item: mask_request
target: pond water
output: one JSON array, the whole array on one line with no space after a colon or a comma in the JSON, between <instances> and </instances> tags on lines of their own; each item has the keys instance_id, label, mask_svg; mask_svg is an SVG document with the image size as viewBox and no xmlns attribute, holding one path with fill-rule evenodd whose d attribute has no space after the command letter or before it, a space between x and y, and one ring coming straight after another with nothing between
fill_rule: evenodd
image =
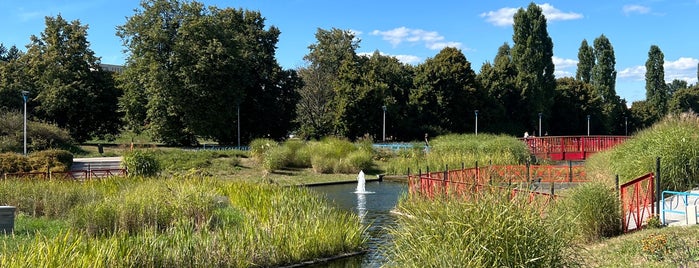
<instances>
[{"instance_id":1,"label":"pond water","mask_svg":"<svg viewBox=\"0 0 699 268\"><path fill-rule=\"evenodd\" d=\"M391 212L395 207L399 198L407 193L408 188L406 183L387 181L380 182L374 181L370 181L365 184L365 193L356 193L357 187L356 183L329 185L312 187L311 189L315 190L327 197L328 201L340 208L357 213L363 224L368 225L368 253L354 257L337 260L330 263L324 263L311 267L379 267L386 262L381 252L381 248L390 244L390 237L384 229L387 227L396 225L394 216Z\"/></svg>"}]
</instances>

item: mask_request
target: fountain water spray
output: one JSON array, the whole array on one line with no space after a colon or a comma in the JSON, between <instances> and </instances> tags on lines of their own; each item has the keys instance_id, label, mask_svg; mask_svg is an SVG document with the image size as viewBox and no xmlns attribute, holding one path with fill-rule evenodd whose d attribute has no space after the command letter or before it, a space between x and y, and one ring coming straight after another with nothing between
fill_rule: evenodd
<instances>
[{"instance_id":1,"label":"fountain water spray","mask_svg":"<svg viewBox=\"0 0 699 268\"><path fill-rule=\"evenodd\" d=\"M366 193L365 184L366 186L366 181L364 172L361 169L357 177L357 179L358 182L357 187L355 193Z\"/></svg>"}]
</instances>

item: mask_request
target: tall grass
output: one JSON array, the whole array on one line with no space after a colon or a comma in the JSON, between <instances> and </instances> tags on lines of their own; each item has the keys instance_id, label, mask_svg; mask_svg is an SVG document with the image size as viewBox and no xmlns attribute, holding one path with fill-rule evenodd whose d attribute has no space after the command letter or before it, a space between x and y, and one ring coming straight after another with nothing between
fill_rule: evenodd
<instances>
[{"instance_id":1,"label":"tall grass","mask_svg":"<svg viewBox=\"0 0 699 268\"><path fill-rule=\"evenodd\" d=\"M661 165L662 189L684 191L699 186L699 117L691 112L679 115L671 115L651 127L640 132L631 139L609 151L593 155L586 163L586 171L589 177L596 180L603 180L612 181L618 173L622 183L633 179L641 175L655 171L656 157L661 157Z\"/></svg>"},{"instance_id":2,"label":"tall grass","mask_svg":"<svg viewBox=\"0 0 699 268\"><path fill-rule=\"evenodd\" d=\"M529 203L522 200L510 200L507 194L493 192L484 194L476 199L463 200L456 198L430 200L418 198L404 199L399 202L398 209L401 213L397 220L398 226L390 231L394 239L394 247L389 249L388 256L391 266L402 267L563 267L573 264L566 256L571 248L565 236L558 235L559 222L554 218L542 217L537 203Z\"/></svg>"},{"instance_id":3,"label":"tall grass","mask_svg":"<svg viewBox=\"0 0 699 268\"><path fill-rule=\"evenodd\" d=\"M436 137L432 142L431 140L429 152L424 151L419 144L412 149L399 152L397 157L389 160L387 166L387 173L394 174L405 174L409 168L413 172L417 172L418 168L424 170L429 167L432 170L441 170L448 166L450 168L460 168L463 163L467 167L475 166L476 162L481 166L490 164L497 165L520 164L525 163L529 156L529 152L525 144L514 137L502 135L483 134L477 135L465 134L467 135L455 134Z\"/></svg>"},{"instance_id":4,"label":"tall grass","mask_svg":"<svg viewBox=\"0 0 699 268\"><path fill-rule=\"evenodd\" d=\"M569 235L572 240L582 243L595 242L605 238L616 236L621 233L621 221L620 202L613 185L599 182L590 182L578 186L567 191L565 196L559 198L555 204L552 214L568 223L561 226L562 231Z\"/></svg>"},{"instance_id":5,"label":"tall grass","mask_svg":"<svg viewBox=\"0 0 699 268\"><path fill-rule=\"evenodd\" d=\"M330 255L360 250L365 242L362 234L365 230L356 215L336 209L308 190L268 185L226 181L194 176L186 177L176 176L170 179L135 178L127 182L117 180L105 181L87 181L83 183L65 183L77 191L94 192L94 196L81 198L73 205L63 205L64 214L54 217L68 223L60 232L52 231L50 236L36 231L31 239L25 237L16 240L12 237L0 246L0 267L51 267L69 263L72 267L226 267L281 266ZM26 196L30 203L36 203L36 194L49 187L54 195L72 191L51 181L41 181L31 184L5 183L6 192L17 192L16 196ZM11 205L22 199L15 198L7 202Z\"/></svg>"}]
</instances>

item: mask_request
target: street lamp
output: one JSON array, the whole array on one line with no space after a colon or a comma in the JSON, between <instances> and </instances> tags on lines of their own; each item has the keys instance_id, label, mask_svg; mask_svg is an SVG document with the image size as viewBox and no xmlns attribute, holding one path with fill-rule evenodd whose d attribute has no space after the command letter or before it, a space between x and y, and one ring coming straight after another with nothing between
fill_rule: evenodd
<instances>
[{"instance_id":1,"label":"street lamp","mask_svg":"<svg viewBox=\"0 0 699 268\"><path fill-rule=\"evenodd\" d=\"M476 110L474 111L475 115L475 134L477 137L478 131L478 114L479 110Z\"/></svg>"},{"instance_id":2,"label":"street lamp","mask_svg":"<svg viewBox=\"0 0 699 268\"><path fill-rule=\"evenodd\" d=\"M539 125L539 137L543 136L542 135L542 113L540 112L538 113Z\"/></svg>"},{"instance_id":3,"label":"street lamp","mask_svg":"<svg viewBox=\"0 0 699 268\"><path fill-rule=\"evenodd\" d=\"M383 114L383 125L382 129L383 139L384 143L386 140L386 111L387 107L384 105L382 106Z\"/></svg>"},{"instance_id":4,"label":"street lamp","mask_svg":"<svg viewBox=\"0 0 699 268\"><path fill-rule=\"evenodd\" d=\"M587 136L591 135L590 134L590 115L587 115Z\"/></svg>"},{"instance_id":5,"label":"street lamp","mask_svg":"<svg viewBox=\"0 0 699 268\"><path fill-rule=\"evenodd\" d=\"M24 90L21 93L23 98L24 110L23 131L23 152L26 157L27 154L27 108L28 96L29 92Z\"/></svg>"},{"instance_id":6,"label":"street lamp","mask_svg":"<svg viewBox=\"0 0 699 268\"><path fill-rule=\"evenodd\" d=\"M628 136L628 121L627 117L623 117L625 118L625 135Z\"/></svg>"}]
</instances>

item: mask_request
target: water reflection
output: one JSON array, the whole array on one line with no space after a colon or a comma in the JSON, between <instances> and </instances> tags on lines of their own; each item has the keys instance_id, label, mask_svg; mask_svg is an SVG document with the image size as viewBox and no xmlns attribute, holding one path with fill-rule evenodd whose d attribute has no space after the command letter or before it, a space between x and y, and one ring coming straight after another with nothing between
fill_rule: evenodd
<instances>
[{"instance_id":1,"label":"water reflection","mask_svg":"<svg viewBox=\"0 0 699 268\"><path fill-rule=\"evenodd\" d=\"M403 183L383 181L385 182L366 182L366 193L355 193L356 189L356 184L343 184L315 187L311 188L321 193L329 199L327 200L340 208L357 213L361 220L362 224L368 225L367 235L368 245L368 253L357 257L345 259L331 263L326 263L315 267L379 267L385 262L385 258L381 252L383 247L390 243L390 237L384 227L394 226L395 222L394 216L390 212L394 209L400 196L407 193L407 185Z\"/></svg>"}]
</instances>

